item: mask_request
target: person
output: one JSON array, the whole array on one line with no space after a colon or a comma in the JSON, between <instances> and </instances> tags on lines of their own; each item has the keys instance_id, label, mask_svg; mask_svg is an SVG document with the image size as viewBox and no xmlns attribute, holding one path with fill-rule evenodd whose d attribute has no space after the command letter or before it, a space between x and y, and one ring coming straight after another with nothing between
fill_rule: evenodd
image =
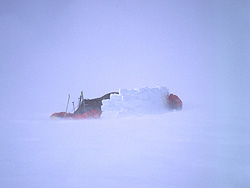
<instances>
[{"instance_id":1,"label":"person","mask_svg":"<svg viewBox=\"0 0 250 188\"><path fill-rule=\"evenodd\" d=\"M171 110L172 109L177 110L181 110L183 105L181 100L180 99L177 95L170 94L168 97L168 104Z\"/></svg>"}]
</instances>

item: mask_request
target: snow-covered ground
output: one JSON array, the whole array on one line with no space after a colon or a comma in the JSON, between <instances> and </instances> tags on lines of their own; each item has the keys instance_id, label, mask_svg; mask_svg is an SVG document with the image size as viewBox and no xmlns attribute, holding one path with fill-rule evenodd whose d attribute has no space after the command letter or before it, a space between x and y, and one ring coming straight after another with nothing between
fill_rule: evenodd
<instances>
[{"instance_id":1,"label":"snow-covered ground","mask_svg":"<svg viewBox=\"0 0 250 188\"><path fill-rule=\"evenodd\" d=\"M214 187L219 188L248 187L250 183L250 169L249 154L250 148L249 129L246 125L246 120L238 118L233 119L219 118L220 114L215 115L212 110L198 106L191 108L184 103L183 111L168 111L158 114L126 114L126 116L106 117L95 120L65 120L53 121L49 120L49 114L37 119L1 120L0 143L0 162L1 172L0 177L1 187L22 188L26 187L43 188L52 188L56 187L65 188L76 188L85 187L101 188L105 187L112 188L164 188L168 187L181 188L191 188L196 187L209 188Z\"/></svg>"}]
</instances>

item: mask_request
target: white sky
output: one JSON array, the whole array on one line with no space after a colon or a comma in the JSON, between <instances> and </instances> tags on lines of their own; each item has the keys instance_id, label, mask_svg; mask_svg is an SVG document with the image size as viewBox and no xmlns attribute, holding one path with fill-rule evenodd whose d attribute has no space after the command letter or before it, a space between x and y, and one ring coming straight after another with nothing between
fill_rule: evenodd
<instances>
[{"instance_id":1,"label":"white sky","mask_svg":"<svg viewBox=\"0 0 250 188\"><path fill-rule=\"evenodd\" d=\"M0 0L0 71L1 81L0 86L2 114L13 109L21 114L27 113L63 111L66 105L68 92L75 101L82 90L87 98L98 97L110 91L116 91L120 88L127 88L165 86L181 97L185 104L191 104L195 99L203 101L210 97L209 101L219 102L219 107L226 108L229 99L246 96L249 92L248 85L249 79L250 41L249 36L250 30L249 1L150 1L144 0L116 1L112 0L106 1L99 0L89 1L48 1L17 1Z\"/></svg>"}]
</instances>

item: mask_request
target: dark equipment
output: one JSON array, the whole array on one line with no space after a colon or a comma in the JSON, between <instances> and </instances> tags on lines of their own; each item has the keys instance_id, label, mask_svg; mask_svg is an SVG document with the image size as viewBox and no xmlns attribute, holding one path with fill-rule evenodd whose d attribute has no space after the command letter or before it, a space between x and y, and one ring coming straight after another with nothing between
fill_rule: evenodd
<instances>
[{"instance_id":1,"label":"dark equipment","mask_svg":"<svg viewBox=\"0 0 250 188\"><path fill-rule=\"evenodd\" d=\"M92 99L82 99L78 108L73 114L73 115L76 114L83 114L87 112L90 112L92 110L96 110L101 113L102 113L101 107L103 103L102 104L102 100L105 100L110 99L110 95L113 94L119 94L119 92L109 92L111 93L106 94L103 96L98 98Z\"/></svg>"}]
</instances>

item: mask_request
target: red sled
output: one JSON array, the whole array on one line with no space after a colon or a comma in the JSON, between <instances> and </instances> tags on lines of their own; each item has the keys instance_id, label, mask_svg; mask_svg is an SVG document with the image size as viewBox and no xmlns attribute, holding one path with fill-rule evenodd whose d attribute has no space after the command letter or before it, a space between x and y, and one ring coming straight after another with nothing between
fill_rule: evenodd
<instances>
[{"instance_id":1,"label":"red sled","mask_svg":"<svg viewBox=\"0 0 250 188\"><path fill-rule=\"evenodd\" d=\"M79 99L79 105L77 109L77 110L74 111L74 113L67 113L67 109L66 107L66 112L53 113L50 117L52 119L93 119L97 119L101 117L102 112L101 108L102 104L102 100L110 99L110 95L113 94L120 94L117 92L111 92L99 98L91 99L84 99L83 96L82 92L81 95ZM68 101L69 104L70 95ZM68 104L67 103L67 106L68 108ZM73 104L74 106L74 103Z\"/></svg>"}]
</instances>

